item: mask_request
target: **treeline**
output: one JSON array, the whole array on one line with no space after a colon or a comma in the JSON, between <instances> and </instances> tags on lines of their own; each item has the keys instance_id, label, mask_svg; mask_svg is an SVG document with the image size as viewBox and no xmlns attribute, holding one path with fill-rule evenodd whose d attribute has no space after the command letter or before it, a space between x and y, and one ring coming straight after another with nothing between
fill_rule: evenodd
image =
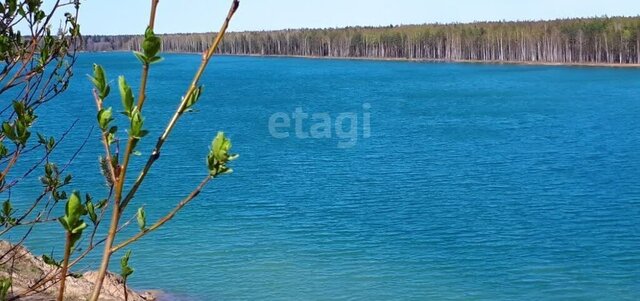
<instances>
[{"instance_id":1,"label":"treeline","mask_svg":"<svg viewBox=\"0 0 640 301\"><path fill-rule=\"evenodd\" d=\"M640 63L640 17L596 18L570 19L548 21L522 22L487 22L463 24L442 24L377 27L352 27L337 29L300 29L252 32L239 32L227 34L218 51L227 54L276 55L334 57L404 58L409 59L442 60L521 61L526 62L635 64ZM213 33L198 34L172 34L163 36L163 50L169 52L202 52L210 45ZM141 36L89 36L84 38L84 49L90 51L138 50L141 40Z\"/></svg>"}]
</instances>

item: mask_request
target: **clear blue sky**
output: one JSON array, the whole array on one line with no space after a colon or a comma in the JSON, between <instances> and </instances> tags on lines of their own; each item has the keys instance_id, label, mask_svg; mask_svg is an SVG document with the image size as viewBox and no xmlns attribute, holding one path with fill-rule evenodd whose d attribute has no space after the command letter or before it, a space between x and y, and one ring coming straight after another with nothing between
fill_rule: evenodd
<instances>
[{"instance_id":1,"label":"clear blue sky","mask_svg":"<svg viewBox=\"0 0 640 301\"><path fill-rule=\"evenodd\" d=\"M610 16L640 16L640 0L444 0L248 0L241 0L240 8L230 30L235 31L298 28L338 27L354 25L374 25L464 22L492 20L530 20L609 15ZM147 24L150 0L84 0L81 21L83 34L119 34L142 33ZM226 14L230 0L160 0L156 29L157 33L198 32L217 31L220 23Z\"/></svg>"}]
</instances>

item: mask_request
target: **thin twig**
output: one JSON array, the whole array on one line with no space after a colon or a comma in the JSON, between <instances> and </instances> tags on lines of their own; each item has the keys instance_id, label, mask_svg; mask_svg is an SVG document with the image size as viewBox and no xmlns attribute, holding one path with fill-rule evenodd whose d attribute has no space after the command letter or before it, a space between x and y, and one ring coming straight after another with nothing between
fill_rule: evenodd
<instances>
[{"instance_id":1,"label":"thin twig","mask_svg":"<svg viewBox=\"0 0 640 301\"><path fill-rule=\"evenodd\" d=\"M166 215L150 227L143 230L138 233L132 237L112 248L111 251L112 253L117 251L138 240L144 236L157 229L173 218L181 209L195 198L199 194L209 181L211 181L211 176L207 176L206 178L202 180L195 190L194 190L186 197L180 202Z\"/></svg>"},{"instance_id":2,"label":"thin twig","mask_svg":"<svg viewBox=\"0 0 640 301\"><path fill-rule=\"evenodd\" d=\"M192 81L185 95L161 136L159 137L155 147L148 159L143 169L122 202L121 207L124 209L133 198L152 166L159 157L161 149L177 122L184 112L187 101L195 91L202 75L215 51L222 40L232 18L238 8L239 4L239 0L234 0L227 16L213 43L209 48L203 57L201 64Z\"/></svg>"}]
</instances>

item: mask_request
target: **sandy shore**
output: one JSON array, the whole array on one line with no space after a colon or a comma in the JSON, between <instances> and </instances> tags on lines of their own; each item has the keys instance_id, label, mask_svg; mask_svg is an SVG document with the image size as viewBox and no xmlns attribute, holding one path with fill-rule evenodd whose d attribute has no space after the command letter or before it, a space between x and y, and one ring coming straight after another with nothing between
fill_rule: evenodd
<instances>
[{"instance_id":1,"label":"sandy shore","mask_svg":"<svg viewBox=\"0 0 640 301\"><path fill-rule=\"evenodd\" d=\"M40 290L32 291L29 287L58 271L57 267L47 264L39 257L35 256L22 246L14 246L8 242L0 240L0 255L6 255L4 259L0 264L0 278L11 278L13 284L8 298L28 293L29 296L20 298L21 300L42 301L54 300L59 288L57 278L44 282ZM163 293L159 291L136 292L125 286L120 276L108 272L103 286L100 301L124 301L124 292L126 288L129 301L154 301ZM75 277L67 277L65 296L65 300L86 300L93 290L97 276L97 272L87 272Z\"/></svg>"}]
</instances>

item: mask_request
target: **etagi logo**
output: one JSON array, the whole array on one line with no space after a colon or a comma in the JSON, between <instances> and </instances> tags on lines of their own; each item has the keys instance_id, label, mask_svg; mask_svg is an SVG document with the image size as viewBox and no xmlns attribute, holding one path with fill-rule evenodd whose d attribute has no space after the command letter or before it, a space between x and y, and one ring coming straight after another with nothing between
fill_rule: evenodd
<instances>
[{"instance_id":1,"label":"etagi logo","mask_svg":"<svg viewBox=\"0 0 640 301\"><path fill-rule=\"evenodd\" d=\"M271 136L277 139L285 139L291 137L292 126L295 134L295 138L302 139L331 139L335 136L340 140L337 145L338 148L350 148L356 145L358 140L359 122L359 113L353 112L346 112L340 113L334 118L328 113L311 113L304 112L302 108L298 106L291 115L284 112L279 112L275 113L270 116L268 125ZM371 114L369 111L372 106L368 103L362 104L362 138L367 138L371 137Z\"/></svg>"}]
</instances>

